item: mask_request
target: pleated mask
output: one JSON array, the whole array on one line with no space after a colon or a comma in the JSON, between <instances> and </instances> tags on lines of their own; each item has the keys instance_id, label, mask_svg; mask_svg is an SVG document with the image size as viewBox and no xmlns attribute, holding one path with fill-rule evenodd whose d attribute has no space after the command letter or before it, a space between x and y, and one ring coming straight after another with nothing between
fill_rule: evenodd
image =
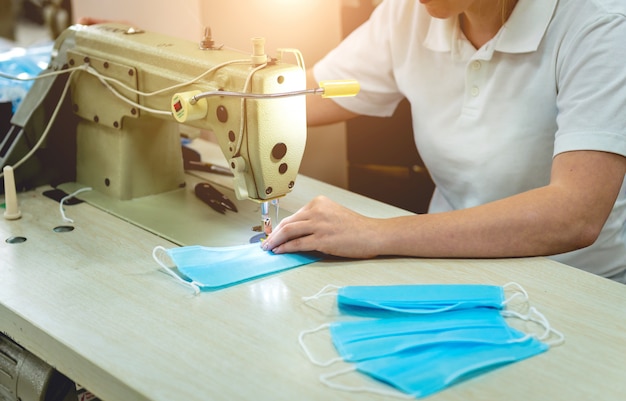
<instances>
[{"instance_id":1,"label":"pleated mask","mask_svg":"<svg viewBox=\"0 0 626 401\"><path fill-rule=\"evenodd\" d=\"M193 288L196 293L202 290L214 290L236 284L244 281L312 263L321 259L318 255L306 253L274 254L270 251L264 251L257 242L236 246L221 247L187 246L168 249L158 246L153 249L153 258L166 272L184 284ZM169 257L184 278L175 273L172 268L167 266L162 257L164 253Z\"/></svg>"},{"instance_id":2,"label":"pleated mask","mask_svg":"<svg viewBox=\"0 0 626 401\"><path fill-rule=\"evenodd\" d=\"M336 295L338 307L345 312L355 314L374 314L378 312L393 312L407 314L427 314L480 307L487 308L502 309L515 298L522 302L529 300L525 290L516 283L509 283L502 286L479 284L428 284L406 285L370 286L347 286L341 287L329 285L313 296L304 298L307 301L325 296ZM504 289L512 291L511 295L507 298Z\"/></svg>"},{"instance_id":3,"label":"pleated mask","mask_svg":"<svg viewBox=\"0 0 626 401\"><path fill-rule=\"evenodd\" d=\"M359 362L348 368L321 375L320 380L329 387L345 391L368 392L404 398L425 397L468 379L506 365L526 359L546 351L550 346L534 338L530 338L526 341L498 344L472 343L441 343L422 349L418 352L405 352ZM356 387L339 383L336 378L353 371L359 371L400 391L368 385Z\"/></svg>"},{"instance_id":4,"label":"pleated mask","mask_svg":"<svg viewBox=\"0 0 626 401\"><path fill-rule=\"evenodd\" d=\"M441 344L463 343L468 344L503 344L526 341L535 334L527 334L510 327L499 311L494 309L476 308L432 314L415 315L408 317L396 317L372 319L347 320L324 324L314 329L300 332L299 343L311 362L320 366L328 366L338 361L355 362L411 351L416 352L425 347ZM323 361L314 355L305 343L305 337L326 329L329 330L333 345L340 356ZM544 329L535 336L544 338L549 334L549 330L543 322L537 321ZM533 318L512 312L507 314L526 320Z\"/></svg>"},{"instance_id":5,"label":"pleated mask","mask_svg":"<svg viewBox=\"0 0 626 401\"><path fill-rule=\"evenodd\" d=\"M409 286L386 286L379 292L380 287L332 287L339 291L330 294L327 286L314 296L303 298L306 302L324 296L337 294L337 303L345 303L341 312L362 318L324 324L314 329L301 332L299 338L300 345L311 362L321 366L328 366L339 361L353 363L349 368L321 375L320 380L330 387L348 391L363 391L406 398L423 397L474 376L504 365L525 359L546 351L550 346L562 343L565 336L551 327L547 319L533 306L526 315L504 307L515 297L527 302L529 297L522 287L514 283L506 286L427 285ZM328 328L337 356L322 361L305 345L304 337ZM356 370L394 387L396 390L373 386L355 387L341 384L336 377ZM519 319L533 323L536 330L526 333L508 325L509 319ZM504 295L504 287L515 290L507 299Z\"/></svg>"}]
</instances>

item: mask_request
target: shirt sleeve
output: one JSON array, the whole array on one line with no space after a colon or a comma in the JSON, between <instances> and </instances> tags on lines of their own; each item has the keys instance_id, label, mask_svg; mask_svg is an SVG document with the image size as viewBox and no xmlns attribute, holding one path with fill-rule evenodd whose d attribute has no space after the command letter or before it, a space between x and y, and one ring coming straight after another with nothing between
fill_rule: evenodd
<instances>
[{"instance_id":1,"label":"shirt sleeve","mask_svg":"<svg viewBox=\"0 0 626 401\"><path fill-rule=\"evenodd\" d=\"M579 28L569 39L564 41L559 50L563 55L557 65L557 86L558 130L556 134L554 154L578 150L591 150L611 152L626 156L626 67L626 47L623 42L626 37L626 17L620 14L603 13L585 26Z\"/></svg>"},{"instance_id":2,"label":"shirt sleeve","mask_svg":"<svg viewBox=\"0 0 626 401\"><path fill-rule=\"evenodd\" d=\"M317 80L346 79L356 79L362 88L357 96L349 98L333 98L337 103L348 110L358 114L384 117L392 115L397 106L403 97L394 79L390 43L392 21L396 20L393 15L401 8L398 4L404 1L383 1L374 11L368 20L354 31L314 66L313 72Z\"/></svg>"}]
</instances>

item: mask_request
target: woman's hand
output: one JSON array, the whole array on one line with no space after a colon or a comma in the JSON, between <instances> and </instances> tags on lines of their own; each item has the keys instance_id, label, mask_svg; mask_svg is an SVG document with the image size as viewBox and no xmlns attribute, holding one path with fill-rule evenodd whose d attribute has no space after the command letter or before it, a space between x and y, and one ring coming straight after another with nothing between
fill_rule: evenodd
<instances>
[{"instance_id":1,"label":"woman's hand","mask_svg":"<svg viewBox=\"0 0 626 401\"><path fill-rule=\"evenodd\" d=\"M264 242L262 246L266 250L271 250L276 253L285 253L305 251L318 251L332 255L353 258L370 258L378 255L375 242L377 220L363 216L338 204L323 196L318 196L294 214L282 220Z\"/></svg>"}]
</instances>

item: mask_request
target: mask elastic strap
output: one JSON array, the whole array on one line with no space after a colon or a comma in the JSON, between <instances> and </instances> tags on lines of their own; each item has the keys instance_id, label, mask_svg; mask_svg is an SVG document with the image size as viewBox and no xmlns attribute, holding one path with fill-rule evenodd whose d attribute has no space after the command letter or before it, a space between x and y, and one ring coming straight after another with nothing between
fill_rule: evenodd
<instances>
[{"instance_id":1,"label":"mask elastic strap","mask_svg":"<svg viewBox=\"0 0 626 401\"><path fill-rule=\"evenodd\" d=\"M503 317L517 318L524 321L528 321L530 320L528 315L524 315L518 312L512 311L502 311L501 313ZM526 335L525 336L515 340L510 341L513 343L520 343L526 341L531 338L538 338L538 336L534 333L525 333Z\"/></svg>"},{"instance_id":2,"label":"mask elastic strap","mask_svg":"<svg viewBox=\"0 0 626 401\"><path fill-rule=\"evenodd\" d=\"M324 324L316 328L300 332L298 339L300 345L310 362L316 365L324 367L329 366L336 362L343 361L343 358L339 357L333 358L327 361L320 361L315 358L312 353L307 347L304 342L304 336L315 333L330 327L329 323Z\"/></svg>"},{"instance_id":3,"label":"mask elastic strap","mask_svg":"<svg viewBox=\"0 0 626 401\"><path fill-rule=\"evenodd\" d=\"M323 297L337 295L336 291L331 292L330 290L337 290L342 287L335 285L330 284L325 286L315 294L311 296L306 296L301 298L305 302L307 302L312 300L316 300Z\"/></svg>"},{"instance_id":4,"label":"mask elastic strap","mask_svg":"<svg viewBox=\"0 0 626 401\"><path fill-rule=\"evenodd\" d=\"M350 366L348 368L325 374L319 376L320 381L327 386L334 389L351 392L366 392L373 393L385 396L390 396L405 399L415 399L414 396L395 390L391 390L368 386L351 386L338 383L332 381L333 378L356 371L356 366Z\"/></svg>"},{"instance_id":5,"label":"mask elastic strap","mask_svg":"<svg viewBox=\"0 0 626 401\"><path fill-rule=\"evenodd\" d=\"M180 283L188 287L191 287L195 294L200 294L200 289L198 285L195 281L191 282L183 279L170 268L166 266L162 259L158 255L160 250L163 254L167 254L167 250L161 246L156 246L153 250L152 254L153 258L164 270L167 273L174 278Z\"/></svg>"},{"instance_id":6,"label":"mask elastic strap","mask_svg":"<svg viewBox=\"0 0 626 401\"><path fill-rule=\"evenodd\" d=\"M551 334L557 335L557 339L552 341L544 341L551 346L555 346L560 345L565 341L565 336L559 331L553 328L550 324L546 317L534 307L530 307L529 315L533 313L539 317L539 320L530 318L530 320L534 321L544 326L546 329L545 333L537 339L543 341L549 338Z\"/></svg>"},{"instance_id":7,"label":"mask elastic strap","mask_svg":"<svg viewBox=\"0 0 626 401\"><path fill-rule=\"evenodd\" d=\"M385 305L381 305L375 302L369 302L370 305L378 307L388 311L394 312L407 313L414 313L422 315L436 314L449 311L457 308L459 304L453 304L443 308L426 310L422 309L409 309L393 307Z\"/></svg>"},{"instance_id":8,"label":"mask elastic strap","mask_svg":"<svg viewBox=\"0 0 626 401\"><path fill-rule=\"evenodd\" d=\"M528 294L524 288L519 284L515 282L510 282L504 285L503 284L503 289L508 289L509 287L513 287L518 290L508 298L503 301L502 305L503 307L507 305L509 303L516 298L520 297L524 298L522 302L528 302L529 298Z\"/></svg>"},{"instance_id":9,"label":"mask elastic strap","mask_svg":"<svg viewBox=\"0 0 626 401\"><path fill-rule=\"evenodd\" d=\"M539 336L534 334L530 334L516 341L517 342L525 341L529 337L534 337L541 341L542 341L551 346L556 346L562 344L565 339L564 335L559 331L553 328L545 316L534 307L531 307L528 314L525 315L514 311L503 311L502 315L506 317L512 317L521 319L521 320L533 322L542 326L545 330L543 334ZM553 341L544 341L552 334L556 335L558 338ZM537 318L531 317L533 313L539 317Z\"/></svg>"}]
</instances>

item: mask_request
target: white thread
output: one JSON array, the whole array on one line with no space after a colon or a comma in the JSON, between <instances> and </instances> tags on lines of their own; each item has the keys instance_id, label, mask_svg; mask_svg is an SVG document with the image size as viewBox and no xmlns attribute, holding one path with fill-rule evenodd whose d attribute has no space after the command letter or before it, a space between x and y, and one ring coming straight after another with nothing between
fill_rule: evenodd
<instances>
[{"instance_id":1,"label":"white thread","mask_svg":"<svg viewBox=\"0 0 626 401\"><path fill-rule=\"evenodd\" d=\"M29 76L25 77L15 76L7 74L0 72L0 77L7 79L19 81L32 81L48 77L53 76L69 73L79 69L85 69L84 65L81 66L73 67L62 70L54 71L43 73L43 72L38 75L34 76Z\"/></svg>"},{"instance_id":2,"label":"white thread","mask_svg":"<svg viewBox=\"0 0 626 401\"><path fill-rule=\"evenodd\" d=\"M240 102L240 115L239 136L236 143L232 154L235 156L239 154L243 140L244 125L245 121L246 103L246 99L242 98ZM242 92L247 93L250 82L254 73L266 67L267 63L258 66L252 69L248 75L244 84Z\"/></svg>"},{"instance_id":3,"label":"white thread","mask_svg":"<svg viewBox=\"0 0 626 401\"><path fill-rule=\"evenodd\" d=\"M154 114L171 115L171 111L159 110L149 108L139 104L125 97L108 83L111 82L131 92L141 96L148 97L153 96L180 88L194 83L216 70L231 64L245 64L249 63L249 59L239 59L222 63L211 68L191 80L152 92L143 92L133 88L114 78L108 77L100 73L87 64L63 70L40 74L34 77L19 77L6 74L0 72L0 77L14 80L25 81L36 80L51 76L69 73L73 74L76 70L82 70L98 78L103 85L115 96L121 100L137 108ZM52 117L48 125L50 126L53 122ZM71 82L71 75L67 82ZM17 168L17 163L12 167ZM60 104L64 96L62 94ZM251 72L252 75L256 69Z\"/></svg>"},{"instance_id":4,"label":"white thread","mask_svg":"<svg viewBox=\"0 0 626 401\"><path fill-rule=\"evenodd\" d=\"M163 261L157 255L158 251L162 251L163 253L167 254L167 250L161 246L156 246L153 250L152 254L153 258L164 270L167 273L174 278L180 283L193 289L195 295L199 294L200 290L199 286L200 284L194 281L189 281L185 280L173 271L171 268L167 267Z\"/></svg>"},{"instance_id":5,"label":"white thread","mask_svg":"<svg viewBox=\"0 0 626 401\"><path fill-rule=\"evenodd\" d=\"M177 84L151 92L143 92L131 87L119 80L103 75L93 68L88 69L87 72L103 80L112 82L128 91L141 96L146 97L154 96L166 92L190 85L196 82L212 72L231 64L248 64L250 63L249 59L238 59L225 62L217 65L209 69L198 76L188 81L178 84Z\"/></svg>"},{"instance_id":6,"label":"white thread","mask_svg":"<svg viewBox=\"0 0 626 401\"><path fill-rule=\"evenodd\" d=\"M66 217L64 208L63 207L64 203L68 200L83 192L90 191L93 189L90 187L86 187L78 190L62 198L59 203L59 207L62 218L65 222L74 223L74 220L70 218Z\"/></svg>"},{"instance_id":7,"label":"white thread","mask_svg":"<svg viewBox=\"0 0 626 401\"><path fill-rule=\"evenodd\" d=\"M107 82L106 78L91 67L87 67L87 71L98 78L98 79L111 93L119 99L128 104L139 109L155 114L164 115L172 115L172 111L166 111L149 108L138 103L126 97L121 94Z\"/></svg>"},{"instance_id":8,"label":"white thread","mask_svg":"<svg viewBox=\"0 0 626 401\"><path fill-rule=\"evenodd\" d=\"M367 386L350 386L333 382L329 379L342 375L356 371L356 366L350 366L350 367L330 373L320 375L319 378L322 383L331 388L344 391L353 392L368 392L386 396L391 396L406 399L414 399L414 396L395 390L391 390Z\"/></svg>"}]
</instances>

